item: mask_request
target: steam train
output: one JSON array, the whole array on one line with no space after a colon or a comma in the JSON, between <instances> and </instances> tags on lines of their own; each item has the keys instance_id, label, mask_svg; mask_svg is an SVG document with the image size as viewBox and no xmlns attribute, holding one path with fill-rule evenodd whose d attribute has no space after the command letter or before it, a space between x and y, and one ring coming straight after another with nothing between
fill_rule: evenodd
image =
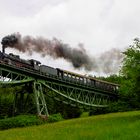
<instances>
[{"instance_id":1,"label":"steam train","mask_svg":"<svg viewBox=\"0 0 140 140\"><path fill-rule=\"evenodd\" d=\"M19 55L15 55L11 53L10 54L6 54L4 48L2 52L0 50L0 63L2 63L13 66L19 68L23 68L29 70L33 72L37 72L37 73L45 75L52 76L59 79L69 82L84 86L90 87L112 93L117 94L118 88L119 86L116 84L99 80L95 78L82 75L68 71L57 68L50 67L45 65L41 65L41 63L39 61L32 59L29 60L21 59Z\"/></svg>"}]
</instances>

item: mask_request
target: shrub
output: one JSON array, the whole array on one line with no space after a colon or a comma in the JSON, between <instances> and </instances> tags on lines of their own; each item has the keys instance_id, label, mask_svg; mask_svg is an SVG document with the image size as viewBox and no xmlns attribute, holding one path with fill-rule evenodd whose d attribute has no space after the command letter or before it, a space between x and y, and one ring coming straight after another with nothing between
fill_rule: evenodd
<instances>
[{"instance_id":1,"label":"shrub","mask_svg":"<svg viewBox=\"0 0 140 140\"><path fill-rule=\"evenodd\" d=\"M47 122L56 122L64 120L61 114L59 112L58 114L54 114L49 116Z\"/></svg>"},{"instance_id":2,"label":"shrub","mask_svg":"<svg viewBox=\"0 0 140 140\"><path fill-rule=\"evenodd\" d=\"M62 110L61 110L60 111L64 119L79 118L82 113L82 110L80 108L77 107L74 107L69 105L65 105ZM61 111L62 111L62 112Z\"/></svg>"},{"instance_id":3,"label":"shrub","mask_svg":"<svg viewBox=\"0 0 140 140\"><path fill-rule=\"evenodd\" d=\"M9 118L4 119L0 120L0 130L8 129L11 128L22 127L34 125L38 125L43 123L43 121L39 119L35 116L31 115L20 115L20 116Z\"/></svg>"},{"instance_id":4,"label":"shrub","mask_svg":"<svg viewBox=\"0 0 140 140\"><path fill-rule=\"evenodd\" d=\"M126 111L137 110L137 108L133 108L130 104L124 101L118 100L120 101L114 102L112 102L108 107L104 108L93 108L89 113L90 116L93 115L103 114L115 112L122 112Z\"/></svg>"},{"instance_id":5,"label":"shrub","mask_svg":"<svg viewBox=\"0 0 140 140\"><path fill-rule=\"evenodd\" d=\"M97 107L93 108L91 111L90 109L89 116L94 115L105 114L109 112L108 109L109 108L101 108Z\"/></svg>"},{"instance_id":6,"label":"shrub","mask_svg":"<svg viewBox=\"0 0 140 140\"><path fill-rule=\"evenodd\" d=\"M122 112L126 111L137 110L133 108L128 102L119 100L118 102L115 102L110 105L108 109L109 112Z\"/></svg>"}]
</instances>

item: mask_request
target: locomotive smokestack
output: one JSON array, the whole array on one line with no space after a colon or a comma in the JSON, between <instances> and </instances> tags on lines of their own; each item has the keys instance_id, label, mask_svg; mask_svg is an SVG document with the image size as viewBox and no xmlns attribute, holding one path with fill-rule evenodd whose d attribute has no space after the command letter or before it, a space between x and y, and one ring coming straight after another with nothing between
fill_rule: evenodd
<instances>
[{"instance_id":1,"label":"locomotive smokestack","mask_svg":"<svg viewBox=\"0 0 140 140\"><path fill-rule=\"evenodd\" d=\"M5 48L12 46L14 46L12 45L17 43L17 39L15 35L9 35L3 38L2 39L2 43L1 41L2 47L2 52L5 53Z\"/></svg>"},{"instance_id":2,"label":"locomotive smokestack","mask_svg":"<svg viewBox=\"0 0 140 140\"><path fill-rule=\"evenodd\" d=\"M2 53L5 53L5 46L3 44L2 49Z\"/></svg>"}]
</instances>

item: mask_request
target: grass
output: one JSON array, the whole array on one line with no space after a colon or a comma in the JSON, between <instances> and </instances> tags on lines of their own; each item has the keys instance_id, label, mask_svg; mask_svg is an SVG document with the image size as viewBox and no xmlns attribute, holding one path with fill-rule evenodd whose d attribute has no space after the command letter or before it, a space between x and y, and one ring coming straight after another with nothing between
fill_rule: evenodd
<instances>
[{"instance_id":1,"label":"grass","mask_svg":"<svg viewBox=\"0 0 140 140\"><path fill-rule=\"evenodd\" d=\"M86 117L82 118L63 121L55 123L48 124L23 128L19 128L2 131L0 131L0 140L139 140L140 138L140 111L132 111L134 112L115 113L103 115L99 115L90 117Z\"/></svg>"}]
</instances>

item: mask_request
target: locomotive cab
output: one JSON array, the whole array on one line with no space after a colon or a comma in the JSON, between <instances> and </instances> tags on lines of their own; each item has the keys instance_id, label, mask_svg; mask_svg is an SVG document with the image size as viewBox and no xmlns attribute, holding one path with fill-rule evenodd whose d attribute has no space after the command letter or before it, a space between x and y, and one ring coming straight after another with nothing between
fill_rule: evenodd
<instances>
[{"instance_id":1,"label":"locomotive cab","mask_svg":"<svg viewBox=\"0 0 140 140\"><path fill-rule=\"evenodd\" d=\"M35 70L39 70L39 67L41 63L42 62L32 59L30 60L29 60L31 64Z\"/></svg>"}]
</instances>

